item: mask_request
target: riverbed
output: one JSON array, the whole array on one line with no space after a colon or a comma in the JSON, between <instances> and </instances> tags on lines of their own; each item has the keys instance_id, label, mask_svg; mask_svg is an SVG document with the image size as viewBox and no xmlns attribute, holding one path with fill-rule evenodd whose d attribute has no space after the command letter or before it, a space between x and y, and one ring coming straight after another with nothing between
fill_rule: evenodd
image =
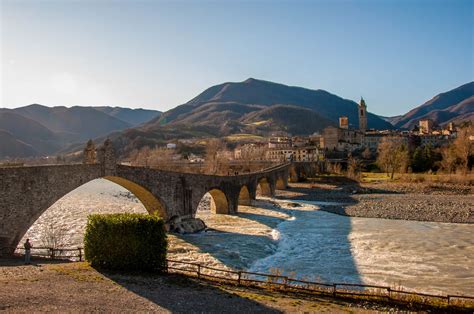
<instances>
[{"instance_id":1,"label":"riverbed","mask_svg":"<svg viewBox=\"0 0 474 314\"><path fill-rule=\"evenodd\" d=\"M293 277L316 280L384 285L411 290L434 293L474 295L474 237L474 225L349 217L341 216L319 210L325 203L308 201L267 199L261 198L252 206L239 206L239 215L215 215L206 210L199 211L197 216L203 219L212 230L196 234L182 235L170 235L169 258L204 263L210 265L234 269L243 269L262 272L278 271ZM34 245L40 246L47 228L60 229L65 246L81 246L87 215L91 213L146 212L142 205L126 189L102 179L91 182L65 196L43 214L25 236L30 238Z\"/></svg>"}]
</instances>

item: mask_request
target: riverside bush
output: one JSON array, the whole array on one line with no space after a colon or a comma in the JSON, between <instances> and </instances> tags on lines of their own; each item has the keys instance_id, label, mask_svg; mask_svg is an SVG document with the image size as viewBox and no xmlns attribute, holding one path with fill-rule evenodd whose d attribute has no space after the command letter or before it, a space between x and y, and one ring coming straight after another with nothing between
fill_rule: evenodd
<instances>
[{"instance_id":1,"label":"riverside bush","mask_svg":"<svg viewBox=\"0 0 474 314\"><path fill-rule=\"evenodd\" d=\"M167 239L163 220L157 216L144 214L95 214L88 217L84 241L85 256L86 260L90 262L92 266L106 269L115 270L148 271L162 271L166 266Z\"/></svg>"}]
</instances>

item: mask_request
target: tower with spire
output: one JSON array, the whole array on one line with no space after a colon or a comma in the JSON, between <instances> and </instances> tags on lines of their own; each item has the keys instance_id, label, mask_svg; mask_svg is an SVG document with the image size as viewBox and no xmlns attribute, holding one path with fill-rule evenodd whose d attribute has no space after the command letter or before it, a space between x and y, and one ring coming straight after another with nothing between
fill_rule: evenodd
<instances>
[{"instance_id":1,"label":"tower with spire","mask_svg":"<svg viewBox=\"0 0 474 314\"><path fill-rule=\"evenodd\" d=\"M360 102L358 106L359 125L359 129L361 132L365 132L367 129L367 107L365 102L362 96Z\"/></svg>"}]
</instances>

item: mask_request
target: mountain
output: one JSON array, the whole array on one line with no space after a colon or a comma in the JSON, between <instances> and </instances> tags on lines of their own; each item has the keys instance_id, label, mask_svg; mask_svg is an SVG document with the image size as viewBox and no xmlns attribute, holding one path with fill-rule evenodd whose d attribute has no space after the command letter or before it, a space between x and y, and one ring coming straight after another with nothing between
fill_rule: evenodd
<instances>
[{"instance_id":1,"label":"mountain","mask_svg":"<svg viewBox=\"0 0 474 314\"><path fill-rule=\"evenodd\" d=\"M27 144L16 138L10 133L4 130L0 129L0 156L9 157L23 157L36 156L40 155L39 152L34 149L31 145Z\"/></svg>"},{"instance_id":2,"label":"mountain","mask_svg":"<svg viewBox=\"0 0 474 314\"><path fill-rule=\"evenodd\" d=\"M161 111L138 108L140 109L134 109L118 107L92 107L95 109L103 112L111 116L121 120L135 126L147 122L152 119L158 117L161 113Z\"/></svg>"},{"instance_id":3,"label":"mountain","mask_svg":"<svg viewBox=\"0 0 474 314\"><path fill-rule=\"evenodd\" d=\"M183 122L187 120L202 121L202 107L206 107L206 112L214 117L216 112L225 110L238 113L228 106L240 106L238 111L246 107L245 111L250 110L254 111L275 105L289 105L306 108L318 113L320 117L327 119L336 124L340 116L347 116L354 127L358 127L358 111L357 104L353 101L347 100L323 90L313 90L249 78L242 82L221 84L209 88L188 102L164 113L145 125L154 127ZM391 124L375 115L368 113L368 124L369 128L383 129L392 128ZM192 116L197 114L201 116L192 118ZM226 121L220 121L221 126ZM318 119L313 123L318 124Z\"/></svg>"},{"instance_id":4,"label":"mountain","mask_svg":"<svg viewBox=\"0 0 474 314\"><path fill-rule=\"evenodd\" d=\"M60 148L63 142L61 136L47 128L35 120L25 117L10 110L2 110L0 113L0 130L7 132L10 136L3 134L3 139L6 141L10 141L10 137L18 141L26 144L32 147L35 154L33 155L47 154ZM0 142L2 147L7 146L7 142ZM24 150L22 149L19 155L23 154ZM13 157L17 155L7 155ZM6 155L0 155L1 156L8 156Z\"/></svg>"},{"instance_id":5,"label":"mountain","mask_svg":"<svg viewBox=\"0 0 474 314\"><path fill-rule=\"evenodd\" d=\"M437 95L423 104L413 109L404 115L392 118L391 122L398 128L412 129L421 119L431 119L437 124L442 125L451 122L459 122L468 120L472 121L474 113L474 82L470 82L449 91Z\"/></svg>"},{"instance_id":6,"label":"mountain","mask_svg":"<svg viewBox=\"0 0 474 314\"><path fill-rule=\"evenodd\" d=\"M114 131L118 131L137 126L159 115L159 111L140 109L134 109L114 107L82 107L76 106L68 108L63 106L57 107L47 107L42 105L34 104L28 106L12 109L0 109L0 129L1 133L0 142L0 158L11 157L42 156L54 154L75 143L82 143L88 139L106 135Z\"/></svg>"},{"instance_id":7,"label":"mountain","mask_svg":"<svg viewBox=\"0 0 474 314\"><path fill-rule=\"evenodd\" d=\"M117 130L128 128L133 126L133 125L109 115L92 107L82 107L76 106L69 108L61 106L59 107L49 107L36 104L13 109L14 112L38 122L52 131L59 133L67 134L69 139L77 141L82 141Z\"/></svg>"},{"instance_id":8,"label":"mountain","mask_svg":"<svg viewBox=\"0 0 474 314\"><path fill-rule=\"evenodd\" d=\"M353 127L358 127L358 105L353 101L342 98L323 90L312 90L304 88L290 86L251 78L242 82L234 83L226 83L210 87L186 103L176 107L139 126L109 135L119 153L126 155L133 150L146 146L162 145L171 140L205 137L223 137L235 134L253 134L263 136L285 132L294 135L306 135L321 131L329 125L337 125L340 116L348 116L350 122ZM370 128L385 129L394 128L391 124L376 115L368 113L368 124Z\"/></svg>"},{"instance_id":9,"label":"mountain","mask_svg":"<svg viewBox=\"0 0 474 314\"><path fill-rule=\"evenodd\" d=\"M283 129L285 131L292 134L311 134L321 130L330 125L334 125L334 123L316 112L306 108L288 105L274 105L246 115L242 120L243 123L252 125L257 129L265 129L271 131L279 131Z\"/></svg>"}]
</instances>

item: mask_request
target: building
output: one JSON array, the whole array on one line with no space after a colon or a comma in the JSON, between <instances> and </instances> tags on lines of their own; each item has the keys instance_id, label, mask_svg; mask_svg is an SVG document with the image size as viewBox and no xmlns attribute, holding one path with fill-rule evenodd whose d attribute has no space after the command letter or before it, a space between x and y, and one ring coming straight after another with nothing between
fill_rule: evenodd
<instances>
[{"instance_id":1,"label":"building","mask_svg":"<svg viewBox=\"0 0 474 314\"><path fill-rule=\"evenodd\" d=\"M329 150L347 151L351 151L361 146L363 135L359 130L349 129L345 129L329 126L324 129L321 139L320 147Z\"/></svg>"},{"instance_id":2,"label":"building","mask_svg":"<svg viewBox=\"0 0 474 314\"><path fill-rule=\"evenodd\" d=\"M422 134L431 134L433 129L433 121L429 119L424 119L419 121L419 133Z\"/></svg>"},{"instance_id":3,"label":"building","mask_svg":"<svg viewBox=\"0 0 474 314\"><path fill-rule=\"evenodd\" d=\"M420 141L420 146L425 146L429 145L433 147L438 147L443 146L449 143L450 137L449 135L437 134L421 134L419 135Z\"/></svg>"},{"instance_id":4,"label":"building","mask_svg":"<svg viewBox=\"0 0 474 314\"><path fill-rule=\"evenodd\" d=\"M367 107L365 102L362 96L360 102L358 106L359 125L359 129L363 134L367 129Z\"/></svg>"},{"instance_id":5,"label":"building","mask_svg":"<svg viewBox=\"0 0 474 314\"><path fill-rule=\"evenodd\" d=\"M273 137L269 139L268 146L269 149L282 148L291 148L292 146L292 139L288 137Z\"/></svg>"},{"instance_id":6,"label":"building","mask_svg":"<svg viewBox=\"0 0 474 314\"><path fill-rule=\"evenodd\" d=\"M320 153L318 148L314 146L307 146L305 147L299 147L294 149L292 157L292 160L297 161L314 161L323 160L323 155L321 154Z\"/></svg>"},{"instance_id":7,"label":"building","mask_svg":"<svg viewBox=\"0 0 474 314\"><path fill-rule=\"evenodd\" d=\"M349 129L349 122L348 117L344 116L340 116L342 117L339 117L339 127L342 129Z\"/></svg>"},{"instance_id":8,"label":"building","mask_svg":"<svg viewBox=\"0 0 474 314\"><path fill-rule=\"evenodd\" d=\"M283 162L292 160L293 153L293 149L291 148L281 148L283 149L277 148L273 148L275 149L268 149L266 152L265 156L266 160L277 162Z\"/></svg>"},{"instance_id":9,"label":"building","mask_svg":"<svg viewBox=\"0 0 474 314\"><path fill-rule=\"evenodd\" d=\"M267 147L268 146L263 143L247 143L249 144L245 144L238 147L234 150L234 159L239 160L265 160L266 155Z\"/></svg>"}]
</instances>

